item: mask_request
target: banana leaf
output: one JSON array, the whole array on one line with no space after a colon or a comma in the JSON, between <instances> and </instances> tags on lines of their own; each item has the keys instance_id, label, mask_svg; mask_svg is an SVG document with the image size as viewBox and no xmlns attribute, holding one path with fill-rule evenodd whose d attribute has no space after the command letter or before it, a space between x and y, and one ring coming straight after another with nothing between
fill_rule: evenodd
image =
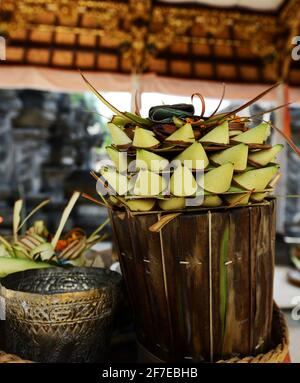
<instances>
[{"instance_id":1,"label":"banana leaf","mask_svg":"<svg viewBox=\"0 0 300 383\"><path fill-rule=\"evenodd\" d=\"M65 209L64 210L63 214L60 221L59 226L52 240L51 245L52 243L53 248L55 248L62 232L65 225L73 208L81 194L80 192L74 192Z\"/></svg>"},{"instance_id":2,"label":"banana leaf","mask_svg":"<svg viewBox=\"0 0 300 383\"><path fill-rule=\"evenodd\" d=\"M19 225L17 230L19 231L30 218L39 210L43 207L47 205L50 201L48 198L47 200L46 200L42 202L33 209L25 218L20 225Z\"/></svg>"},{"instance_id":3,"label":"banana leaf","mask_svg":"<svg viewBox=\"0 0 300 383\"><path fill-rule=\"evenodd\" d=\"M93 241L94 237L108 224L110 220L108 219L106 219L92 234L88 237L87 241L90 242L88 241Z\"/></svg>"},{"instance_id":4,"label":"banana leaf","mask_svg":"<svg viewBox=\"0 0 300 383\"><path fill-rule=\"evenodd\" d=\"M3 244L0 244L0 257L11 257L10 253L9 252Z\"/></svg>"},{"instance_id":5,"label":"banana leaf","mask_svg":"<svg viewBox=\"0 0 300 383\"><path fill-rule=\"evenodd\" d=\"M30 258L34 259L35 260L49 261L55 254L55 251L53 247L50 243L42 243L42 244L34 248L30 253Z\"/></svg>"},{"instance_id":6,"label":"banana leaf","mask_svg":"<svg viewBox=\"0 0 300 383\"><path fill-rule=\"evenodd\" d=\"M17 241L18 237L17 232L18 234L18 229L21 219L21 213L23 205L23 200L21 199L19 200L17 200L14 205L13 218L13 237L15 242Z\"/></svg>"},{"instance_id":7,"label":"banana leaf","mask_svg":"<svg viewBox=\"0 0 300 383\"><path fill-rule=\"evenodd\" d=\"M163 105L151 107L149 111L149 118L152 122L157 123L172 123L173 121L173 117L178 117L176 118L183 119L189 117L193 117L194 115L194 106L191 104L176 104L172 105Z\"/></svg>"},{"instance_id":8,"label":"banana leaf","mask_svg":"<svg viewBox=\"0 0 300 383\"><path fill-rule=\"evenodd\" d=\"M149 119L141 117L129 112L124 112L124 115L129 119L139 125L140 125L148 127L152 126L152 123Z\"/></svg>"},{"instance_id":9,"label":"banana leaf","mask_svg":"<svg viewBox=\"0 0 300 383\"><path fill-rule=\"evenodd\" d=\"M0 257L0 278L4 277L12 273L23 271L31 269L49 268L52 267L50 264L43 262L35 262L31 260L27 259L10 258L6 257Z\"/></svg>"},{"instance_id":10,"label":"banana leaf","mask_svg":"<svg viewBox=\"0 0 300 383\"><path fill-rule=\"evenodd\" d=\"M124 113L120 111L104 98L96 89L87 79L83 74L79 71L80 74L85 83L86 83L91 91L95 94L97 98L113 112L117 115L122 117L126 120L127 119L134 123L139 124L137 125L149 126L151 125L150 121L141 117L137 116L134 114L128 112L124 112Z\"/></svg>"},{"instance_id":11,"label":"banana leaf","mask_svg":"<svg viewBox=\"0 0 300 383\"><path fill-rule=\"evenodd\" d=\"M0 245L1 243L4 247L10 254L13 253L13 250L11 245L4 237L0 236Z\"/></svg>"},{"instance_id":12,"label":"banana leaf","mask_svg":"<svg viewBox=\"0 0 300 383\"><path fill-rule=\"evenodd\" d=\"M126 124L132 122L128 119L118 115L114 115L111 120L110 122L118 126L123 128Z\"/></svg>"},{"instance_id":13,"label":"banana leaf","mask_svg":"<svg viewBox=\"0 0 300 383\"><path fill-rule=\"evenodd\" d=\"M17 243L13 245L13 253L15 258L22 259L30 259L30 255L28 249L27 249L21 244Z\"/></svg>"},{"instance_id":14,"label":"banana leaf","mask_svg":"<svg viewBox=\"0 0 300 383\"><path fill-rule=\"evenodd\" d=\"M222 326L222 338L225 334L226 320L226 316L227 296L227 268L226 263L228 259L229 234L229 229L228 224L223 233L220 250L220 315Z\"/></svg>"},{"instance_id":15,"label":"banana leaf","mask_svg":"<svg viewBox=\"0 0 300 383\"><path fill-rule=\"evenodd\" d=\"M177 128L178 128L182 127L185 123L185 121L184 121L179 118L175 116L173 116L173 119L172 117L173 122Z\"/></svg>"},{"instance_id":16,"label":"banana leaf","mask_svg":"<svg viewBox=\"0 0 300 383\"><path fill-rule=\"evenodd\" d=\"M239 107L232 111L225 114L225 117L229 117L229 116L237 113L248 107L256 102L262 98L271 91L277 87L282 83L278 82L267 89L249 101L245 103Z\"/></svg>"}]
</instances>

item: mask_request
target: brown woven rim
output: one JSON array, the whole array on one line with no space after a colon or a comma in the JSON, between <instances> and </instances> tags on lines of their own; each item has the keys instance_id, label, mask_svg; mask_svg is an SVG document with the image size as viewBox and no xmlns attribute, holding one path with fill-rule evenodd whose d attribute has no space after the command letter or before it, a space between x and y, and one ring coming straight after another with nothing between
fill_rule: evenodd
<instances>
[{"instance_id":1,"label":"brown woven rim","mask_svg":"<svg viewBox=\"0 0 300 383\"><path fill-rule=\"evenodd\" d=\"M264 354L260 354L255 356L249 356L241 358L236 357L226 360L221 360L216 363L283 363L288 354L289 350L289 339L287 323L283 314L278 307L274 301L273 317L272 334L272 339L274 344L274 348Z\"/></svg>"},{"instance_id":2,"label":"brown woven rim","mask_svg":"<svg viewBox=\"0 0 300 383\"><path fill-rule=\"evenodd\" d=\"M0 363L33 363L30 361L24 360L19 357L15 355L8 354L2 351L0 351Z\"/></svg>"}]
</instances>

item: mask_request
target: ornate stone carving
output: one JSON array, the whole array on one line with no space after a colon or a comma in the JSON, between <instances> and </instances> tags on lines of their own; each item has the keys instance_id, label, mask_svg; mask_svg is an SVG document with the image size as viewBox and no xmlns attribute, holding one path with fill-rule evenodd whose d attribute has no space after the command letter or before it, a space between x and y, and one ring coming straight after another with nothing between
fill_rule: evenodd
<instances>
[{"instance_id":1,"label":"ornate stone carving","mask_svg":"<svg viewBox=\"0 0 300 383\"><path fill-rule=\"evenodd\" d=\"M69 33L77 35L82 35L86 34L117 39L124 60L128 60L130 69L135 72L141 72L147 69L148 58L169 47L175 42L180 41L193 44L199 44L248 47L255 57L259 57L268 64L275 78L288 71L289 61L285 56L289 53L290 43L286 38L286 31L289 37L297 32L300 16L300 0L289 0L279 14L258 14L225 9L213 9L196 6L185 7L159 3L149 0L131 0L127 2L86 0L58 0L50 3L46 0L24 0L16 2L12 0L6 0L2 5L2 11L0 15L0 29L9 33L10 30L23 29ZM46 23L42 16L46 13L64 19L65 23ZM191 28L195 26L200 26L205 34L199 36L191 34ZM79 21L81 16L89 16L93 21L91 25L83 24ZM233 30L234 36L223 38L218 37L229 28Z\"/></svg>"}]
</instances>

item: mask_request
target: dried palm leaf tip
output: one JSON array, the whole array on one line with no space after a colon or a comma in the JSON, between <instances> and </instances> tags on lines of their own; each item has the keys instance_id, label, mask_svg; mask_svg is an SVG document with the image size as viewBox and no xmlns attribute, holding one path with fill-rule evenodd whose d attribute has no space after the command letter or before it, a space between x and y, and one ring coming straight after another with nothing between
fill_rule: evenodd
<instances>
[{"instance_id":1,"label":"dried palm leaf tip","mask_svg":"<svg viewBox=\"0 0 300 383\"><path fill-rule=\"evenodd\" d=\"M261 122L251 129L249 123L254 122L258 115L241 118L238 113L259 100L280 84L275 84L238 108L226 113L218 113L225 95L225 85L218 106L210 116L205 116L205 98L199 93L194 93L191 98L198 97L201 104L201 112L197 115L192 104L161 105L152 107L147 118L143 118L138 114L119 111L105 100L81 73L84 80L97 97L116 114L108 124L113 144L107 147L107 153L111 160L111 166L99 168L99 175L92 174L104 188L97 188L103 202L114 208L124 208L132 212L175 211L182 211L186 209L195 209L229 207L262 203L274 189L275 185L279 178L279 165L275 162L277 155L284 146L279 144L272 146L267 141L272 128L280 132L292 149L300 156L300 152L292 140L269 122ZM270 112L286 105L264 111L264 113Z\"/></svg>"}]
</instances>

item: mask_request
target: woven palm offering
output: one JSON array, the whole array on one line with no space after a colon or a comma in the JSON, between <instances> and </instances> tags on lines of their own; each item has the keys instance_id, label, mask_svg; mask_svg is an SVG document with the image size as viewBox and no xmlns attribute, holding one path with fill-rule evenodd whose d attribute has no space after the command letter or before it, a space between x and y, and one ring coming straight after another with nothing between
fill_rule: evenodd
<instances>
[{"instance_id":1,"label":"woven palm offering","mask_svg":"<svg viewBox=\"0 0 300 383\"><path fill-rule=\"evenodd\" d=\"M201 94L194 94L201 100L202 112L197 115L192 104L163 105L151 107L147 118L143 118L137 113L121 112L107 102L83 75L90 89L115 113L108 125L113 143L106 150L112 162L102 166L98 173L91 173L97 181L97 189L101 197L101 203L108 207L122 269L133 306L140 348L160 361L217 361L265 354L272 348L273 284L275 245L275 200L271 194L280 175L276 157L283 145L272 145L267 141L272 128L277 129L269 122L257 122L258 116L240 117L238 113L273 89L275 85L237 109L224 113L217 113L220 106L209 116L205 116L205 101Z\"/></svg>"},{"instance_id":2,"label":"woven palm offering","mask_svg":"<svg viewBox=\"0 0 300 383\"><path fill-rule=\"evenodd\" d=\"M202 112L200 116L195 114L193 104L164 105L152 107L147 118L127 112L120 112L103 98L83 76L85 80L97 96L116 113L108 124L113 144L105 149L112 162L99 170L99 187L101 195L110 194L103 202L109 206L115 206L134 212L163 211L183 211L191 208L224 207L242 206L265 202L280 177L279 166L276 162L276 156L284 146L279 144L272 146L267 141L272 128L277 129L269 122L256 123L259 116L239 117L238 112L262 97L275 86L262 93L253 100L230 112L217 114L218 109L208 117L204 117L205 101L201 94L192 95L199 97L202 103Z\"/></svg>"},{"instance_id":3,"label":"woven palm offering","mask_svg":"<svg viewBox=\"0 0 300 383\"><path fill-rule=\"evenodd\" d=\"M58 227L56 233L51 234L46 227L43 221L37 220L33 222L31 226L24 230L25 226L35 213L50 202L49 200L44 201L40 204L22 220L23 200L17 200L14 207L12 236L8 239L0 235L0 278L9 274L30 269L47 268L55 266L85 266L85 259L84 254L88 250L95 244L103 240L105 236L102 231L107 222L105 222L91 234L88 236L82 228L74 228L67 232L63 232L66 223L73 208L82 193L74 192L63 213Z\"/></svg>"}]
</instances>

